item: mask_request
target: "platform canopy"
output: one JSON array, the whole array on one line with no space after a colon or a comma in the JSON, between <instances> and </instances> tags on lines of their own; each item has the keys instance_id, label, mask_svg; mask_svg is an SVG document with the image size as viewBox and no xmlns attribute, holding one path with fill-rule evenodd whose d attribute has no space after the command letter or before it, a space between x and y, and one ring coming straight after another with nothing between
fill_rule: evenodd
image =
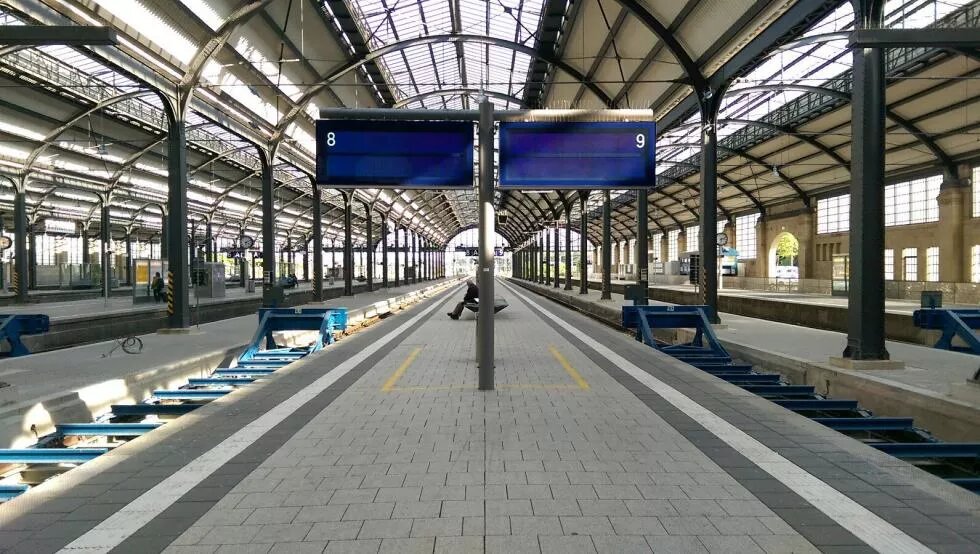
<instances>
[{"instance_id":1,"label":"platform canopy","mask_svg":"<svg viewBox=\"0 0 980 554\"><path fill-rule=\"evenodd\" d=\"M112 227L147 236L159 233L167 192L167 130L160 98L180 89L194 91L187 108L190 223L198 235L208 220L217 234L261 233L260 150L274 144L275 227L280 244L302 242L311 235L315 119L322 107L474 109L476 97L486 96L499 108L649 108L657 122L658 176L647 197L653 233L696 224L699 198L699 118L694 86L715 79L732 82L722 101L719 154L719 213L723 220L746 214L803 209L849 184L851 6L845 0L490 0L70 0L39 2L13 0L0 7L0 25L102 25L115 33L118 46L7 46L0 48L0 173L14 180L28 172L28 208L33 222L55 217L77 221L80 228L97 229L99 197L110 194ZM951 170L956 162L976 157L978 56L972 48L918 48L888 50L888 178ZM365 241L366 203L373 211L374 239L380 236L380 214L440 244L476 222L475 194L468 191L358 190L354 207L355 241ZM498 231L516 246L545 223L579 217L578 193L500 191L495 203L511 217ZM896 28L976 28L980 5L966 0L886 1L886 26ZM635 232L636 192L614 192L613 239L631 238ZM342 197L338 191L324 190L326 240L342 237ZM600 236L595 197L586 206L592 241ZM0 210L11 211L12 192L0 186Z\"/></svg>"}]
</instances>

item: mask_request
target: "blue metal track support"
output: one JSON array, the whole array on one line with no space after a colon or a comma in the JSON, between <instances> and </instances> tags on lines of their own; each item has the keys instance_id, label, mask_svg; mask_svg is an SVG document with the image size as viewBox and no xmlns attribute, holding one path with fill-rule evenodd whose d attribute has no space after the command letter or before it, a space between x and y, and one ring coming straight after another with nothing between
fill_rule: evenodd
<instances>
[{"instance_id":1,"label":"blue metal track support","mask_svg":"<svg viewBox=\"0 0 980 554\"><path fill-rule=\"evenodd\" d=\"M792 399L790 400L771 400L777 404L793 411L858 411L858 404L856 400L809 399L803 400Z\"/></svg>"},{"instance_id":2,"label":"blue metal track support","mask_svg":"<svg viewBox=\"0 0 980 554\"><path fill-rule=\"evenodd\" d=\"M39 334L48 332L50 327L49 316L42 314L21 314L17 315L0 315L0 342L7 341L11 349L3 356L16 357L32 354L24 344L21 339L21 335Z\"/></svg>"},{"instance_id":3,"label":"blue metal track support","mask_svg":"<svg viewBox=\"0 0 980 554\"><path fill-rule=\"evenodd\" d=\"M252 377L218 378L211 377L213 378L192 378L188 380L188 384L192 386L241 386L251 384L256 380Z\"/></svg>"},{"instance_id":4,"label":"blue metal track support","mask_svg":"<svg viewBox=\"0 0 980 554\"><path fill-rule=\"evenodd\" d=\"M750 372L753 367L751 364L746 364L730 363L732 364L696 361L688 363L697 368L707 372L720 371L731 373L742 372Z\"/></svg>"},{"instance_id":5,"label":"blue metal track support","mask_svg":"<svg viewBox=\"0 0 980 554\"><path fill-rule=\"evenodd\" d=\"M871 445L882 451L898 458L907 459L952 458L980 458L980 443L938 443L923 442L925 443L883 443Z\"/></svg>"},{"instance_id":6,"label":"blue metal track support","mask_svg":"<svg viewBox=\"0 0 980 554\"><path fill-rule=\"evenodd\" d=\"M913 312L913 322L918 328L933 330L941 330L942 334L934 346L939 349L964 352L980 355L980 341L976 334L976 330L980 329L980 309L920 309ZM966 346L953 345L952 340L957 337L964 342Z\"/></svg>"},{"instance_id":7,"label":"blue metal track support","mask_svg":"<svg viewBox=\"0 0 980 554\"><path fill-rule=\"evenodd\" d=\"M196 400L208 400L218 398L231 392L235 389L222 389L218 390L208 389L177 389L173 390L154 390L152 396L163 399Z\"/></svg>"},{"instance_id":8,"label":"blue metal track support","mask_svg":"<svg viewBox=\"0 0 980 554\"><path fill-rule=\"evenodd\" d=\"M35 448L33 449L0 449L0 463L17 464L49 464L72 463L83 463L91 460L107 452L107 448L80 448L76 449L64 448Z\"/></svg>"},{"instance_id":9,"label":"blue metal track support","mask_svg":"<svg viewBox=\"0 0 980 554\"><path fill-rule=\"evenodd\" d=\"M200 404L136 404L132 405L111 405L111 413L116 416L137 416L160 415L184 415L203 405Z\"/></svg>"},{"instance_id":10,"label":"blue metal track support","mask_svg":"<svg viewBox=\"0 0 980 554\"><path fill-rule=\"evenodd\" d=\"M228 376L257 377L267 376L272 374L277 370L270 368L221 368L215 370L211 375L218 377Z\"/></svg>"},{"instance_id":11,"label":"blue metal track support","mask_svg":"<svg viewBox=\"0 0 980 554\"><path fill-rule=\"evenodd\" d=\"M951 483L960 486L968 490L975 492L980 493L980 478L951 478L947 480Z\"/></svg>"},{"instance_id":12,"label":"blue metal track support","mask_svg":"<svg viewBox=\"0 0 980 554\"><path fill-rule=\"evenodd\" d=\"M675 305L659 306L623 306L622 311L623 326L628 329L636 329L636 339L646 344L680 359L689 359L689 357L717 357L712 363L725 363L732 360L718 340L713 331L709 318L714 319L715 313L709 306L687 305ZM695 335L690 343L678 345L665 345L654 338L654 329L678 329L680 328L695 329Z\"/></svg>"},{"instance_id":13,"label":"blue metal track support","mask_svg":"<svg viewBox=\"0 0 980 554\"><path fill-rule=\"evenodd\" d=\"M0 502L7 501L12 499L22 494L28 490L28 486L19 484L0 484Z\"/></svg>"},{"instance_id":14,"label":"blue metal track support","mask_svg":"<svg viewBox=\"0 0 980 554\"><path fill-rule=\"evenodd\" d=\"M62 436L106 436L129 437L140 436L161 426L163 423L79 423L75 424L62 424L56 425L56 434Z\"/></svg>"},{"instance_id":15,"label":"blue metal track support","mask_svg":"<svg viewBox=\"0 0 980 554\"><path fill-rule=\"evenodd\" d=\"M733 384L757 384L761 385L765 384L778 385L780 377L778 374L729 374L719 373L714 376Z\"/></svg>"},{"instance_id":16,"label":"blue metal track support","mask_svg":"<svg viewBox=\"0 0 980 554\"><path fill-rule=\"evenodd\" d=\"M813 386L799 385L743 385L742 388L747 391L762 396L815 396L815 390Z\"/></svg>"},{"instance_id":17,"label":"blue metal track support","mask_svg":"<svg viewBox=\"0 0 980 554\"><path fill-rule=\"evenodd\" d=\"M334 332L346 330L347 321L347 308L305 308L301 309L283 308L260 308L258 313L259 325L251 342L239 359L240 363L251 360L258 355L264 343L266 350L274 350L284 347L276 343L274 333L281 331L318 331L317 337L312 345L301 354L306 354L318 351L326 344L331 344L334 340Z\"/></svg>"},{"instance_id":18,"label":"blue metal track support","mask_svg":"<svg viewBox=\"0 0 980 554\"><path fill-rule=\"evenodd\" d=\"M813 421L820 423L834 430L842 432L849 431L866 431L870 432L881 431L912 431L914 428L913 418L889 417L857 417L853 418L813 418Z\"/></svg>"}]
</instances>

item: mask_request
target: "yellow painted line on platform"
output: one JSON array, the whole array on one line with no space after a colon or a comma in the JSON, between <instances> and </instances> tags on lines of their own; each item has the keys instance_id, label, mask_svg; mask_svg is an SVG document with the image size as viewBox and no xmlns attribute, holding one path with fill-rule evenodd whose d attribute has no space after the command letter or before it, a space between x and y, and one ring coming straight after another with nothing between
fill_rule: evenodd
<instances>
[{"instance_id":1,"label":"yellow painted line on platform","mask_svg":"<svg viewBox=\"0 0 980 554\"><path fill-rule=\"evenodd\" d=\"M421 347L416 347L407 357L391 376L387 380L382 387L382 392L390 392L394 387L395 383L400 379L417 356L421 352Z\"/></svg>"},{"instance_id":2,"label":"yellow painted line on platform","mask_svg":"<svg viewBox=\"0 0 980 554\"><path fill-rule=\"evenodd\" d=\"M459 384L457 385L410 386L406 387L399 387L393 386L385 392L408 392L431 391L472 390L478 389L476 384ZM580 389L580 385L560 384L514 383L516 384L497 384L496 389L532 389L557 390Z\"/></svg>"},{"instance_id":3,"label":"yellow painted line on platform","mask_svg":"<svg viewBox=\"0 0 980 554\"><path fill-rule=\"evenodd\" d=\"M576 383L581 390L589 390L590 386L575 369L569 363L556 348L556 347L550 344L549 350L552 354Z\"/></svg>"}]
</instances>

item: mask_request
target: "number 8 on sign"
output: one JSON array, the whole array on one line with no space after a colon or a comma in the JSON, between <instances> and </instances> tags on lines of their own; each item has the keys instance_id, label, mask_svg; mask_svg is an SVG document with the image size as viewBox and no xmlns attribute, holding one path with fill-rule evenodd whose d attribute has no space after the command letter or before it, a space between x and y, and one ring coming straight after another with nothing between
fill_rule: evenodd
<instances>
[{"instance_id":1,"label":"number 8 on sign","mask_svg":"<svg viewBox=\"0 0 980 554\"><path fill-rule=\"evenodd\" d=\"M327 134L327 146L331 147L336 145L336 136L334 132L330 132L328 133Z\"/></svg>"}]
</instances>

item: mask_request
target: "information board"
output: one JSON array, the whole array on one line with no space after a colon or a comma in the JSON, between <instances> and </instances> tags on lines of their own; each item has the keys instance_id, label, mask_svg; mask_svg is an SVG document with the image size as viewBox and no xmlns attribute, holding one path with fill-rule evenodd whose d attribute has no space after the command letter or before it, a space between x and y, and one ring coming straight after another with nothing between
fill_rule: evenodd
<instances>
[{"instance_id":1,"label":"information board","mask_svg":"<svg viewBox=\"0 0 980 554\"><path fill-rule=\"evenodd\" d=\"M646 187L655 185L655 151L656 129L654 122L501 122L500 128L499 188L544 189L613 189Z\"/></svg>"},{"instance_id":2,"label":"information board","mask_svg":"<svg viewBox=\"0 0 980 554\"><path fill-rule=\"evenodd\" d=\"M336 188L469 188L474 186L474 127L472 122L396 121L368 120L318 120L316 128L316 183Z\"/></svg>"}]
</instances>

